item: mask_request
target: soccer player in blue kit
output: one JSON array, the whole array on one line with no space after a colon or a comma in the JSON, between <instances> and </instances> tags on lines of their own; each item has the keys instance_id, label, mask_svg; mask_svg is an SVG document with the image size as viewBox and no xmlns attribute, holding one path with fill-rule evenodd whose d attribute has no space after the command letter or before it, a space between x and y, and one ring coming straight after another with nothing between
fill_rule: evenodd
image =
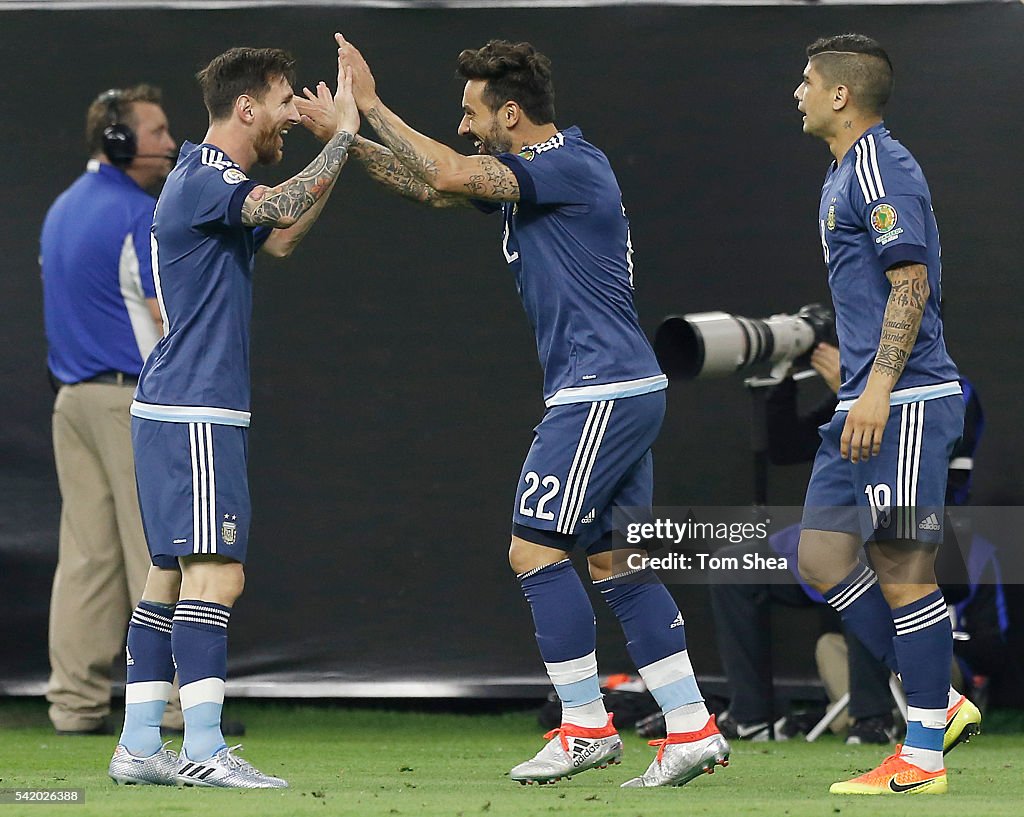
<instances>
[{"instance_id":1,"label":"soccer player in blue kit","mask_svg":"<svg viewBox=\"0 0 1024 817\"><path fill-rule=\"evenodd\" d=\"M258 184L246 176L253 164L273 164L281 160L284 134L301 121L293 98L294 60L280 49L234 48L217 57L197 75L211 122L203 144L185 143L158 200L152 233L153 279L165 332L143 369L131 411L137 483L145 532L153 563L143 597L133 613L128 632L125 725L109 767L110 778L121 783L253 788L285 788L286 780L260 772L226 746L220 727L226 675L227 631L231 608L243 589L251 504L247 480L247 429L250 418L249 340L254 254L260 248L275 257L287 257L317 219L339 175L359 121L349 78L339 60L337 94L320 82L315 95L331 133L323 150L301 173L274 187ZM185 727L181 757L162 746L159 725L177 668Z\"/></svg>"},{"instance_id":2,"label":"soccer player in blue kit","mask_svg":"<svg viewBox=\"0 0 1024 817\"><path fill-rule=\"evenodd\" d=\"M857 778L833 784L830 791L839 794L944 793L947 787L943 753L979 731L980 711L950 686L952 635L946 604L934 578L935 551L942 538L945 485L950 452L962 433L964 409L957 369L945 349L940 312L940 248L929 188L917 161L885 128L881 115L894 85L891 61L876 40L852 33L820 39L808 47L803 80L795 92L805 132L826 141L834 158L823 186L818 216L819 232L837 319L842 379L836 415L821 431L822 440L807 490L799 549L800 572L828 601L865 645L901 677L908 705L906 742L877 768ZM858 558L867 540L871 565Z\"/></svg>"},{"instance_id":3,"label":"soccer player in blue kit","mask_svg":"<svg viewBox=\"0 0 1024 817\"><path fill-rule=\"evenodd\" d=\"M535 757L510 770L513 781L545 783L617 762L623 747L599 692L594 611L567 553L577 546L587 552L591 578L621 622L632 658L664 712L669 733L647 771L624 786L680 785L728 761L729 748L704 705L687 653L682 616L670 594L650 570L630 571L612 553L612 508L651 508L653 487L651 447L662 424L667 381L638 322L634 306L629 226L617 181L604 154L585 140L578 127L556 128L549 60L527 43L494 42L460 54L457 68L466 81L459 134L474 143L479 155L463 155L411 129L377 98L374 78L358 50L339 36L340 56L353 73L353 91L359 108L385 145L357 138L351 152L377 180L407 197L436 206L465 205L503 214L501 248L534 329L544 376L545 412L523 466L515 500L509 560L532 610L540 652L563 707L562 723ZM311 123L318 117L316 100L296 100Z\"/></svg>"}]
</instances>

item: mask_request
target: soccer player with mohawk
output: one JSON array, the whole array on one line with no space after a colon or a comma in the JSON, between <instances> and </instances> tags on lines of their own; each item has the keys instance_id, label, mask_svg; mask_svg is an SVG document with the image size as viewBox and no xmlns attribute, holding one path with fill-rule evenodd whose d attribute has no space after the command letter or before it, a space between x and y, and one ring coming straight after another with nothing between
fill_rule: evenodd
<instances>
[{"instance_id":1,"label":"soccer player with mohawk","mask_svg":"<svg viewBox=\"0 0 1024 817\"><path fill-rule=\"evenodd\" d=\"M893 64L878 42L861 34L824 37L809 46L802 81L794 93L806 132L825 141L835 159L826 176L819 205L818 228L837 320L842 382L836 415L824 426L806 496L799 549L800 572L842 616L846 625L876 656L901 676L908 706L906 741L874 771L830 787L837 794L941 794L948 788L943 753L979 731L980 712L951 686L952 634L946 603L935 577L936 550L943 539L944 503L949 456L962 433L965 408L957 370L945 347L941 317L941 271L939 237L927 182L917 161L887 130L881 116L893 88ZM867 541L871 564L858 558Z\"/></svg>"}]
</instances>

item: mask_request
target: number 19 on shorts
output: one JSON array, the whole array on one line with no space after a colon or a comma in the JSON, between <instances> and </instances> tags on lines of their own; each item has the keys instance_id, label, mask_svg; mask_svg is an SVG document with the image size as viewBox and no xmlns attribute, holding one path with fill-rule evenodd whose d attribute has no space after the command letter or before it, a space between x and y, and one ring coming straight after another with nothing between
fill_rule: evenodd
<instances>
[{"instance_id":1,"label":"number 19 on shorts","mask_svg":"<svg viewBox=\"0 0 1024 817\"><path fill-rule=\"evenodd\" d=\"M890 526L891 518L891 489L887 484L881 483L877 485L865 485L865 491L870 509L873 529L886 529Z\"/></svg>"}]
</instances>

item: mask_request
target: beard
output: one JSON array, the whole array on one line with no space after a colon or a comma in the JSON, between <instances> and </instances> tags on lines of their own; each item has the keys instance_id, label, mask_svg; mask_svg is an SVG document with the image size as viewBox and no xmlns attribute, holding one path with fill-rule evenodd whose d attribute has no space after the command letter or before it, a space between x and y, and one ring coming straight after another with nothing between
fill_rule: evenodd
<instances>
[{"instance_id":1,"label":"beard","mask_svg":"<svg viewBox=\"0 0 1024 817\"><path fill-rule=\"evenodd\" d=\"M483 152L490 155L496 155L510 152L512 147L512 141L508 134L502 130L497 119L492 124L487 134L481 139Z\"/></svg>"},{"instance_id":2,"label":"beard","mask_svg":"<svg viewBox=\"0 0 1024 817\"><path fill-rule=\"evenodd\" d=\"M278 129L274 128L270 128L260 133L256 139L253 146L256 153L257 163L263 165L269 165L278 163L282 159L282 154L277 142L279 135Z\"/></svg>"}]
</instances>

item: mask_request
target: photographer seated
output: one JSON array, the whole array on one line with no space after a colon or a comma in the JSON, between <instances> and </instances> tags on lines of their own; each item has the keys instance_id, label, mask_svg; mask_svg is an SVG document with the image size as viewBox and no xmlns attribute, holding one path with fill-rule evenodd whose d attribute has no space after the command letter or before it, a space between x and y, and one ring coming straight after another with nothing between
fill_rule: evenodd
<instances>
[{"instance_id":1,"label":"photographer seated","mask_svg":"<svg viewBox=\"0 0 1024 817\"><path fill-rule=\"evenodd\" d=\"M823 602L821 595L795 577L794 583L782 584L768 577L764 583L717 584L710 587L718 644L731 696L729 712L717 722L725 735L741 739L767 740L773 720L774 689L772 685L770 603L802 608ZM826 637L817 651L819 665L833 701L845 692L847 671L850 691L848 743L888 743L894 732L888 669L878 662L854 636ZM802 414L797 407L797 383L789 376L768 392L766 403L769 460L778 466L812 461L819 444L818 427L828 422L835 412L840 381L838 348L819 342L809 361L832 391L811 410ZM979 586L978 577L964 575L963 559L955 542L940 550L955 567L937 570L940 577L955 577L958 586L943 584L949 603L971 606L961 617L990 631L997 616L996 586ZM976 393L966 380L961 381L967 406L964 435L951 457L947 494L947 505L967 503L974 450L983 426L983 415ZM757 552L764 556L786 556L795 573L799 525L781 530L768 538L768 547L758 541L721 549L722 556ZM839 622L828 606L819 608L827 629L836 629ZM959 651L972 641L957 641ZM841 659L848 655L848 668ZM954 536L952 524L946 528Z\"/></svg>"}]
</instances>

